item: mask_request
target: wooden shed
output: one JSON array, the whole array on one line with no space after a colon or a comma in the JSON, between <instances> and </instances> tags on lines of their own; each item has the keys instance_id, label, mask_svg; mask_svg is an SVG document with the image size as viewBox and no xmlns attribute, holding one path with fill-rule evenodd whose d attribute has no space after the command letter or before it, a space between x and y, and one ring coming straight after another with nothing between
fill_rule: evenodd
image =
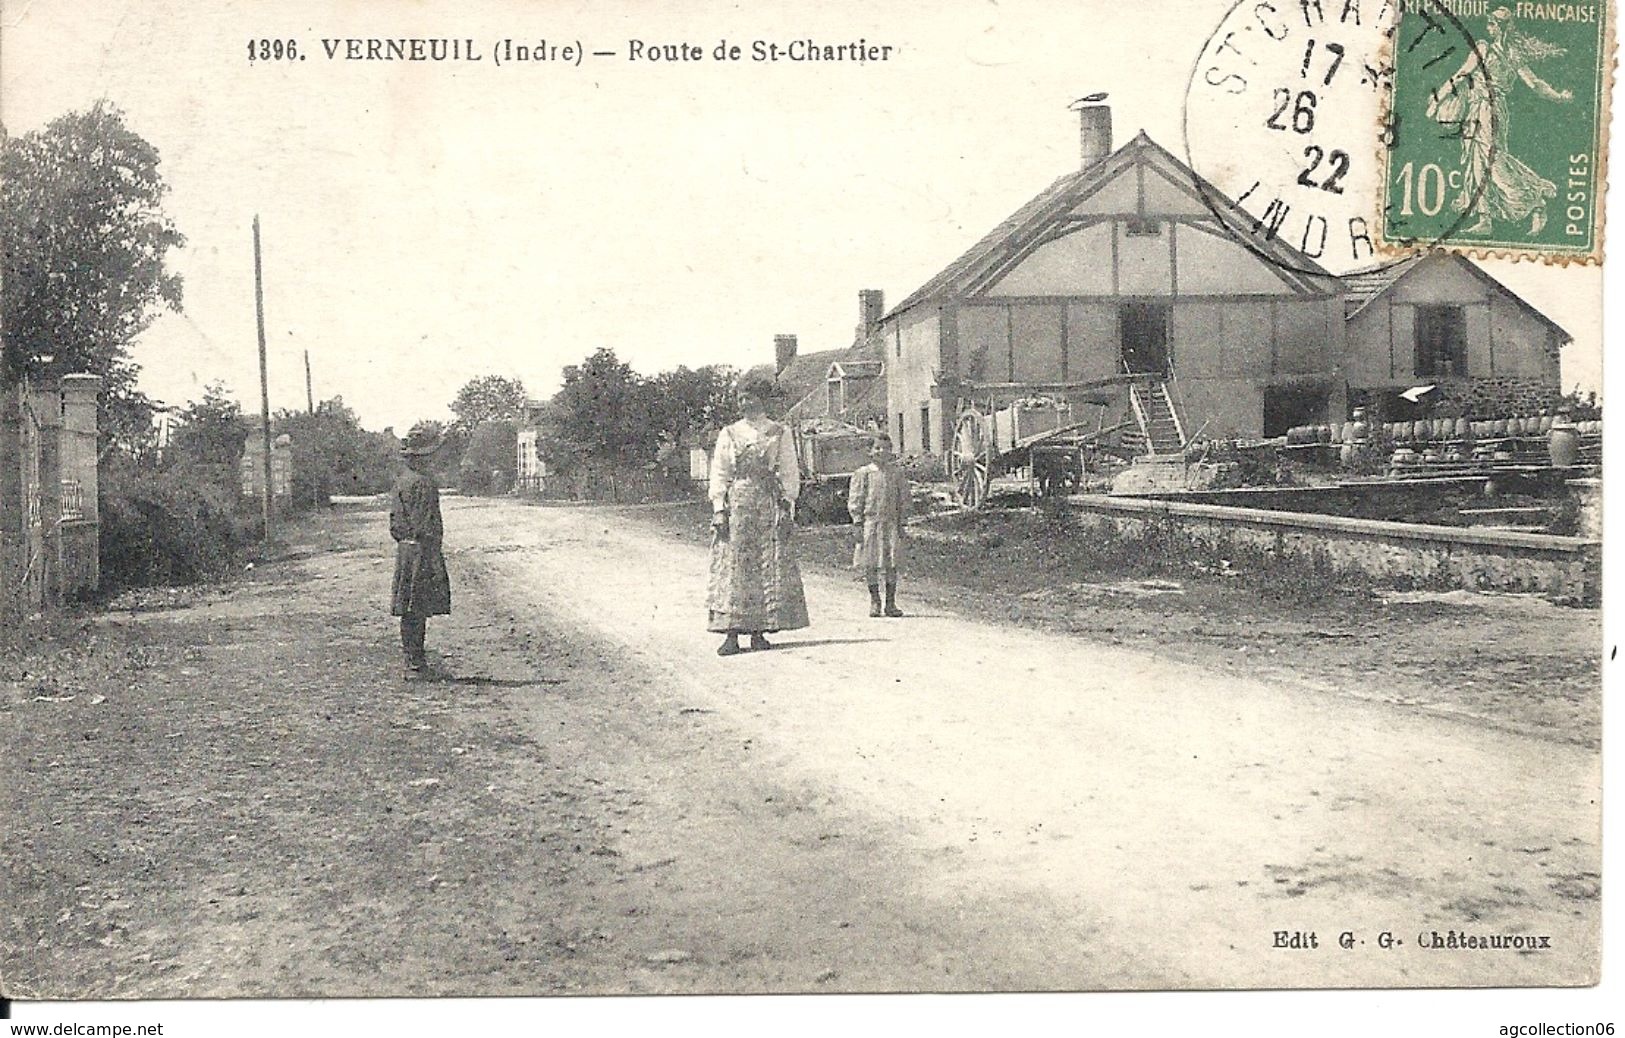
<instances>
[{"instance_id":1,"label":"wooden shed","mask_svg":"<svg viewBox=\"0 0 1625 1038\"><path fill-rule=\"evenodd\" d=\"M1467 258L1447 253L1432 253L1375 273L1346 277L1346 379L1355 394L1390 396L1417 384L1437 385L1443 398L1471 398L1476 394L1518 414L1539 411L1540 401L1560 393L1560 351L1572 336Z\"/></svg>"}]
</instances>

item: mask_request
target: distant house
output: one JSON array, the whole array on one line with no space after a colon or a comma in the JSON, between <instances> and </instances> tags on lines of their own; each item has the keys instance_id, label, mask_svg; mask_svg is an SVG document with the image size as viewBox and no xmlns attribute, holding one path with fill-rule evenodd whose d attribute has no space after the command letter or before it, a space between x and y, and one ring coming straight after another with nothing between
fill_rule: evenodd
<instances>
[{"instance_id":1,"label":"distant house","mask_svg":"<svg viewBox=\"0 0 1625 1038\"><path fill-rule=\"evenodd\" d=\"M95 590L99 583L99 511L97 402L102 380L94 375L68 375L59 384L37 385L26 380L0 386L0 583L6 590L0 611L13 617Z\"/></svg>"},{"instance_id":2,"label":"distant house","mask_svg":"<svg viewBox=\"0 0 1625 1038\"><path fill-rule=\"evenodd\" d=\"M521 409L517 430L516 489L521 493L540 494L545 491L548 472L546 462L540 451L540 423L547 407L546 401L527 399Z\"/></svg>"},{"instance_id":3,"label":"distant house","mask_svg":"<svg viewBox=\"0 0 1625 1038\"><path fill-rule=\"evenodd\" d=\"M961 409L1035 392L1104 404L1103 422L1136 422L1153 453L1178 452L1191 437L1277 436L1293 425L1343 420L1351 389L1409 385L1425 371L1450 370L1453 378L1552 378L1564 332L1464 259L1441 256L1345 283L1287 242L1257 232L1256 222L1143 132L1114 152L1109 108L1098 104L1081 109L1081 161L904 300L880 321L889 428L904 453L946 453Z\"/></svg>"},{"instance_id":4,"label":"distant house","mask_svg":"<svg viewBox=\"0 0 1625 1038\"><path fill-rule=\"evenodd\" d=\"M792 424L816 418L828 418L861 427L883 422L887 403L884 343L880 337L880 324L884 309L882 291L865 289L859 293L859 320L851 347L796 357L794 336L777 336L775 342L779 384L786 404L783 417Z\"/></svg>"}]
</instances>

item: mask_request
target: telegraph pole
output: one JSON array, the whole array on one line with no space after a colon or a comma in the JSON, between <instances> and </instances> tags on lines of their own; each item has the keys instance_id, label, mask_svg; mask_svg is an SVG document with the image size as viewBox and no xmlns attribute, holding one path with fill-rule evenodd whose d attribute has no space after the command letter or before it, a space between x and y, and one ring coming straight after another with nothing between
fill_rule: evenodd
<instances>
[{"instance_id":1,"label":"telegraph pole","mask_svg":"<svg viewBox=\"0 0 1625 1038\"><path fill-rule=\"evenodd\" d=\"M263 458L262 512L264 525L264 541L268 554L272 532L272 448L268 386L267 357L263 299L260 231L259 217L256 213L253 222L255 296L262 408L261 423Z\"/></svg>"},{"instance_id":2,"label":"telegraph pole","mask_svg":"<svg viewBox=\"0 0 1625 1038\"><path fill-rule=\"evenodd\" d=\"M309 353L308 348L304 353L307 395L307 407L309 415L314 417L315 412ZM312 509L318 508L322 486L313 478L311 482L312 494ZM290 480L290 502L292 498L292 488ZM313 428L310 434L314 438L315 432Z\"/></svg>"}]
</instances>

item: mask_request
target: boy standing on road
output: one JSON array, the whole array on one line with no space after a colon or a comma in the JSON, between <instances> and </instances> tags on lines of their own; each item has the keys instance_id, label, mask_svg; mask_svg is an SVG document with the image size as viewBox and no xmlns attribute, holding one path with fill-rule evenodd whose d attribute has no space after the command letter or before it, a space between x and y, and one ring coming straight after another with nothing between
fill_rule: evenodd
<instances>
[{"instance_id":1,"label":"boy standing on road","mask_svg":"<svg viewBox=\"0 0 1625 1038\"><path fill-rule=\"evenodd\" d=\"M870 594L872 617L899 617L904 614L896 605L897 574L902 552L904 525L910 502L909 480L899 464L888 435L881 433L876 436L871 448L872 462L853 473L847 506L858 536L853 563L863 569ZM884 604L880 596L880 582L883 577L885 592Z\"/></svg>"},{"instance_id":2,"label":"boy standing on road","mask_svg":"<svg viewBox=\"0 0 1625 1038\"><path fill-rule=\"evenodd\" d=\"M426 656L425 645L427 617L450 614L451 598L448 575L442 550L443 525L437 487L430 471L431 460L443 440L428 424L420 423L410 430L400 449L407 470L397 478L392 491L390 533L398 545L391 600L392 614L400 618L400 630L408 677L417 677L424 671Z\"/></svg>"}]
</instances>

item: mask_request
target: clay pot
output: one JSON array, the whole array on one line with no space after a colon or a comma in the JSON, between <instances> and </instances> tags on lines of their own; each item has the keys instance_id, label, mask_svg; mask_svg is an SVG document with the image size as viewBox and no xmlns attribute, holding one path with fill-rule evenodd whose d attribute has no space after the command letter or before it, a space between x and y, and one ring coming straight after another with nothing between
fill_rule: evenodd
<instances>
[{"instance_id":1,"label":"clay pot","mask_svg":"<svg viewBox=\"0 0 1625 1038\"><path fill-rule=\"evenodd\" d=\"M1352 434L1355 441L1362 441L1366 439L1370 428L1367 418L1366 408L1355 408L1352 413Z\"/></svg>"},{"instance_id":2,"label":"clay pot","mask_svg":"<svg viewBox=\"0 0 1625 1038\"><path fill-rule=\"evenodd\" d=\"M1579 431L1564 417L1559 423L1554 423L1551 427L1548 440L1548 452L1553 466L1559 468L1570 468L1578 461L1579 445Z\"/></svg>"}]
</instances>

